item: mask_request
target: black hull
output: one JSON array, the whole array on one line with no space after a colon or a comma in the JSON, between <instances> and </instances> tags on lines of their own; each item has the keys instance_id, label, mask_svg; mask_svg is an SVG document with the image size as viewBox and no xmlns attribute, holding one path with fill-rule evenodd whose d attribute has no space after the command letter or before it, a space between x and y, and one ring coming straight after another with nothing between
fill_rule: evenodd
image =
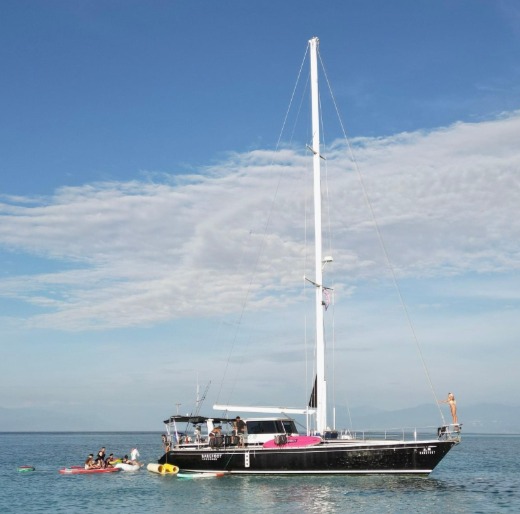
<instances>
[{"instance_id":1,"label":"black hull","mask_svg":"<svg viewBox=\"0 0 520 514\"><path fill-rule=\"evenodd\" d=\"M164 454L158 464L173 463L184 471L213 472L223 472L235 474L405 474L428 475L457 442L452 440L445 441L433 440L417 442L344 442L324 443L303 448L287 448L265 449L261 447L233 448L176 448Z\"/></svg>"}]
</instances>

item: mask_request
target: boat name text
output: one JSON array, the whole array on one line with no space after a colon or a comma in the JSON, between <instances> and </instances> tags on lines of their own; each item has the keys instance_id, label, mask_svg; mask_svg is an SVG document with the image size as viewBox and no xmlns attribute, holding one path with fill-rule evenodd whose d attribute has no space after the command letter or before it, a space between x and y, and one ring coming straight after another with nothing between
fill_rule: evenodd
<instances>
[{"instance_id":1,"label":"boat name text","mask_svg":"<svg viewBox=\"0 0 520 514\"><path fill-rule=\"evenodd\" d=\"M218 460L221 456L221 454L216 453L212 453L210 454L204 454L200 457L202 457L202 460L211 460L213 461Z\"/></svg>"}]
</instances>

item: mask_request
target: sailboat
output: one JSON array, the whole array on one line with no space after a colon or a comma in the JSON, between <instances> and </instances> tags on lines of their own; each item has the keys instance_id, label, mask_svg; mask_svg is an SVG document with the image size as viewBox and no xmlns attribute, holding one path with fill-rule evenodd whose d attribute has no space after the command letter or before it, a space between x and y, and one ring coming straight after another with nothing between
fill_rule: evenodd
<instances>
[{"instance_id":1,"label":"sailboat","mask_svg":"<svg viewBox=\"0 0 520 514\"><path fill-rule=\"evenodd\" d=\"M367 432L339 431L327 427L327 384L325 374L325 350L323 326L325 306L323 299L327 288L323 285L322 268L324 260L322 255L321 212L320 128L318 86L318 37L309 40L312 118L312 151L314 183L315 277L309 281L315 290L316 342L316 376L309 404L301 409L223 405L218 404L213 406L218 412L233 413L249 412L270 417L201 416L197 413L189 416L175 415L165 420L166 432L163 436L164 453L157 463L177 465L183 472L275 475L326 474L402 474L429 475L452 447L461 441L460 425L446 424L423 431L416 429L380 432L373 434ZM313 418L313 430L307 429L305 434L300 434L292 415L302 415Z\"/></svg>"}]
</instances>

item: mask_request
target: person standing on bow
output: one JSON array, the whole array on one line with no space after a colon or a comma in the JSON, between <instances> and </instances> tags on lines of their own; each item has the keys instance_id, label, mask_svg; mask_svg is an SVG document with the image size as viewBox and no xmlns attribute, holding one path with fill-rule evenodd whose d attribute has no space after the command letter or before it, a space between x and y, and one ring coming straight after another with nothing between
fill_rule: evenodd
<instances>
[{"instance_id":1,"label":"person standing on bow","mask_svg":"<svg viewBox=\"0 0 520 514\"><path fill-rule=\"evenodd\" d=\"M453 424L458 424L457 411L456 401L453 393L449 392L448 395L447 399L439 402L440 403L445 403L449 404L450 410L452 416Z\"/></svg>"}]
</instances>

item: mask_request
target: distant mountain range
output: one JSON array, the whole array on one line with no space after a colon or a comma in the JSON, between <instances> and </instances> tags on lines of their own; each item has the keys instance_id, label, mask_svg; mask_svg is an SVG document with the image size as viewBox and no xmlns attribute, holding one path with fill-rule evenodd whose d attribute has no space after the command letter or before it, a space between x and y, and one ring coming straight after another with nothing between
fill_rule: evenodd
<instances>
[{"instance_id":1,"label":"distant mountain range","mask_svg":"<svg viewBox=\"0 0 520 514\"><path fill-rule=\"evenodd\" d=\"M479 404L470 406L466 406L458 408L458 420L463 426L463 432L472 433L520 434L520 406L511 406L491 404ZM429 405L421 405L412 408L392 411L373 410L364 412L356 409L352 409L352 424L354 428L369 429L379 428L418 427L430 426L439 420L439 413L435 406ZM451 416L447 406L441 406L446 423L451 423ZM338 419L338 426L349 425L348 419Z\"/></svg>"},{"instance_id":2,"label":"distant mountain range","mask_svg":"<svg viewBox=\"0 0 520 514\"><path fill-rule=\"evenodd\" d=\"M0 408L0 432L49 431L162 431L161 417L151 412L142 419L134 419L116 416L110 419L105 416L71 412L66 413L37 409L24 409ZM407 409L390 411L362 408L351 408L352 428L357 430L372 429L386 429L406 427L426 427L436 423L440 424L438 409L431 405L422 405ZM510 406L498 404L479 404L459 408L459 422L463 424L463 433L520 434L520 406ZM337 416L337 428L349 428L351 424L345 407L338 407L336 411L344 414ZM444 416L447 423L452 421L446 406L442 406Z\"/></svg>"}]
</instances>

